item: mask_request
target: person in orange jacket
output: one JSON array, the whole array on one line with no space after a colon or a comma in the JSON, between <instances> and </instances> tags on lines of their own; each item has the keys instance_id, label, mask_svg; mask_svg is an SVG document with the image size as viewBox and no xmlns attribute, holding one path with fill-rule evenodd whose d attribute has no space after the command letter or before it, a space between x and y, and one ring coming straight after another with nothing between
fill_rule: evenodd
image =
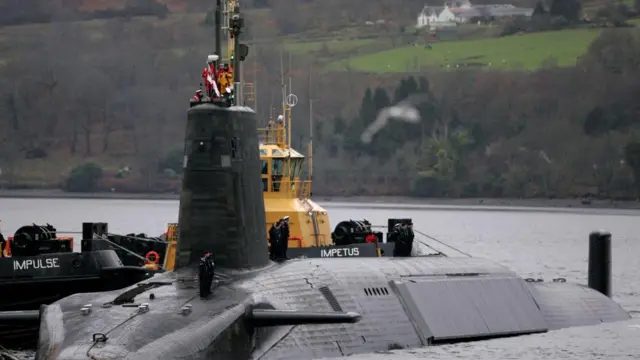
<instances>
[{"instance_id":1,"label":"person in orange jacket","mask_svg":"<svg viewBox=\"0 0 640 360\"><path fill-rule=\"evenodd\" d=\"M229 64L220 64L218 69L217 76L218 83L220 87L220 91L224 94L227 93L227 88L233 89L233 75L228 65Z\"/></svg>"}]
</instances>

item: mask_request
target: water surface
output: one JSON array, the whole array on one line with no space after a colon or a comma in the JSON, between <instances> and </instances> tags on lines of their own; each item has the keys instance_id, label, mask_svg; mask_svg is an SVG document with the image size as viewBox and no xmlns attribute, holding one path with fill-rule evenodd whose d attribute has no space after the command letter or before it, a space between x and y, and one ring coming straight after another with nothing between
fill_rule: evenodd
<instances>
[{"instance_id":1,"label":"water surface","mask_svg":"<svg viewBox=\"0 0 640 360\"><path fill-rule=\"evenodd\" d=\"M329 212L333 226L342 220L367 218L372 224L385 225L389 217L412 218L416 229L475 256L491 259L508 267L525 277L549 279L563 277L572 282L586 283L588 237L589 231L603 229L613 234L613 283L614 299L631 312L640 311L640 265L639 212L628 210L594 209L528 209L524 208L439 206L322 202ZM396 351L374 355L351 357L351 359L408 359L419 358L442 359L609 359L640 357L640 319L636 318L630 322L618 323L592 327L574 328L544 334L419 349ZM6 235L12 234L20 225L50 223L63 232L79 232L83 221L107 222L111 233L143 232L152 235L161 234L169 222L177 222L178 201L172 200L54 199L22 199L0 198L0 226ZM434 246L452 255L456 253L434 242L421 238Z\"/></svg>"}]
</instances>

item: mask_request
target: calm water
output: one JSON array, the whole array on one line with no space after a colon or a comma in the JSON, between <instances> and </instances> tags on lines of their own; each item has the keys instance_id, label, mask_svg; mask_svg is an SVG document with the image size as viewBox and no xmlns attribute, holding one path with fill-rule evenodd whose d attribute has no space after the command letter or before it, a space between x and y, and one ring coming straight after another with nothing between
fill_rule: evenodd
<instances>
[{"instance_id":1,"label":"calm water","mask_svg":"<svg viewBox=\"0 0 640 360\"><path fill-rule=\"evenodd\" d=\"M603 229L613 234L613 282L614 298L631 312L640 312L640 264L637 260L640 255L640 232L639 212L608 210L570 210L528 211L522 208L482 208L409 206L398 204L331 203L322 203L329 211L333 225L342 220L367 218L372 224L385 225L388 217L411 217L416 229L475 256L488 258L507 266L525 277L540 277L549 280L555 277L564 277L569 281L586 283L588 237L589 231ZM407 351L398 351L350 359L408 359L419 358L442 359L539 359L545 357L564 359L632 358L640 355L640 317L628 322L593 327L575 328L543 334ZM144 232L148 234L160 234L168 223L177 221L178 201L42 199L14 199L0 198L0 226L6 235L12 234L19 226L32 223L50 223L62 231L80 231L82 221L108 222L110 233ZM440 245L441 250L455 254Z\"/></svg>"}]
</instances>

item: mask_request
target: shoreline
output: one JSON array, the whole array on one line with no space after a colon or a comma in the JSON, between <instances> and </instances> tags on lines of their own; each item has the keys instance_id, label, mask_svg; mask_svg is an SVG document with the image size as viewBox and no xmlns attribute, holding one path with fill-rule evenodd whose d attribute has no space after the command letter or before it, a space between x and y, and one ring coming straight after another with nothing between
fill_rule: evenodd
<instances>
[{"instance_id":1,"label":"shoreline","mask_svg":"<svg viewBox=\"0 0 640 360\"><path fill-rule=\"evenodd\" d=\"M314 196L313 200L324 204L333 203L365 203L375 205L403 204L417 206L442 206L473 207L512 207L535 208L567 208L590 209L609 209L640 210L640 201L592 200L590 204L583 204L581 199L555 199L537 198L529 199L507 198L417 198L401 196L354 196L350 197L330 196ZM179 194L167 193L109 193L105 192L95 193L70 193L55 189L12 190L0 189L0 198L47 199L100 199L123 200L179 200Z\"/></svg>"}]
</instances>

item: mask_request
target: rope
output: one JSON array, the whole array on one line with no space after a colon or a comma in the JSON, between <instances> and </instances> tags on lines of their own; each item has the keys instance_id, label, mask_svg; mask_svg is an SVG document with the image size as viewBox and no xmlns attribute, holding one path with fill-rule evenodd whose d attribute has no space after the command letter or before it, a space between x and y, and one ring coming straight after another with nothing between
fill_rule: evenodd
<instances>
[{"instance_id":1,"label":"rope","mask_svg":"<svg viewBox=\"0 0 640 360\"><path fill-rule=\"evenodd\" d=\"M145 257L138 254L133 251L128 249L113 242L108 239L107 236L103 235L98 238L105 241L113 246L114 246L142 260L146 263L147 259ZM163 266L158 263L157 266L162 269L165 270Z\"/></svg>"},{"instance_id":2,"label":"rope","mask_svg":"<svg viewBox=\"0 0 640 360\"><path fill-rule=\"evenodd\" d=\"M135 236L129 235L122 235L110 233L107 233L107 236L116 236L129 238L142 241L153 242L162 243L166 243L166 241L159 240L152 238L143 238ZM80 231L62 231L56 230L56 233L61 234L84 234Z\"/></svg>"},{"instance_id":3,"label":"rope","mask_svg":"<svg viewBox=\"0 0 640 360\"><path fill-rule=\"evenodd\" d=\"M0 347L0 359L6 359L15 360L19 360L19 358L13 355L12 355L11 351L10 351L5 348L1 346Z\"/></svg>"},{"instance_id":4,"label":"rope","mask_svg":"<svg viewBox=\"0 0 640 360\"><path fill-rule=\"evenodd\" d=\"M468 257L472 257L471 255L460 250L444 242L422 232L414 228L413 231L418 234L436 242L449 248L458 252L463 255L467 256ZM418 243L419 242L424 245L431 249L440 253L442 253L441 252L423 241L418 239ZM381 228L385 229L389 228L387 226L379 225L372 225L371 228ZM446 254L442 254L445 255L446 257Z\"/></svg>"},{"instance_id":5,"label":"rope","mask_svg":"<svg viewBox=\"0 0 640 360\"><path fill-rule=\"evenodd\" d=\"M423 245L433 250L438 254L440 254L446 257L447 255L443 253L439 250L431 246L425 242L419 239L417 239L418 242Z\"/></svg>"},{"instance_id":6,"label":"rope","mask_svg":"<svg viewBox=\"0 0 640 360\"><path fill-rule=\"evenodd\" d=\"M471 255L460 250L442 241L428 235L418 230L414 229L414 233L415 232L431 240L438 242L438 243L456 251L468 257L472 257Z\"/></svg>"},{"instance_id":7,"label":"rope","mask_svg":"<svg viewBox=\"0 0 640 360\"><path fill-rule=\"evenodd\" d=\"M153 242L161 243L165 244L167 243L166 241L158 240L150 238L144 238L133 236L121 235L109 233L107 233L107 236L117 236L129 238L142 241Z\"/></svg>"}]
</instances>

